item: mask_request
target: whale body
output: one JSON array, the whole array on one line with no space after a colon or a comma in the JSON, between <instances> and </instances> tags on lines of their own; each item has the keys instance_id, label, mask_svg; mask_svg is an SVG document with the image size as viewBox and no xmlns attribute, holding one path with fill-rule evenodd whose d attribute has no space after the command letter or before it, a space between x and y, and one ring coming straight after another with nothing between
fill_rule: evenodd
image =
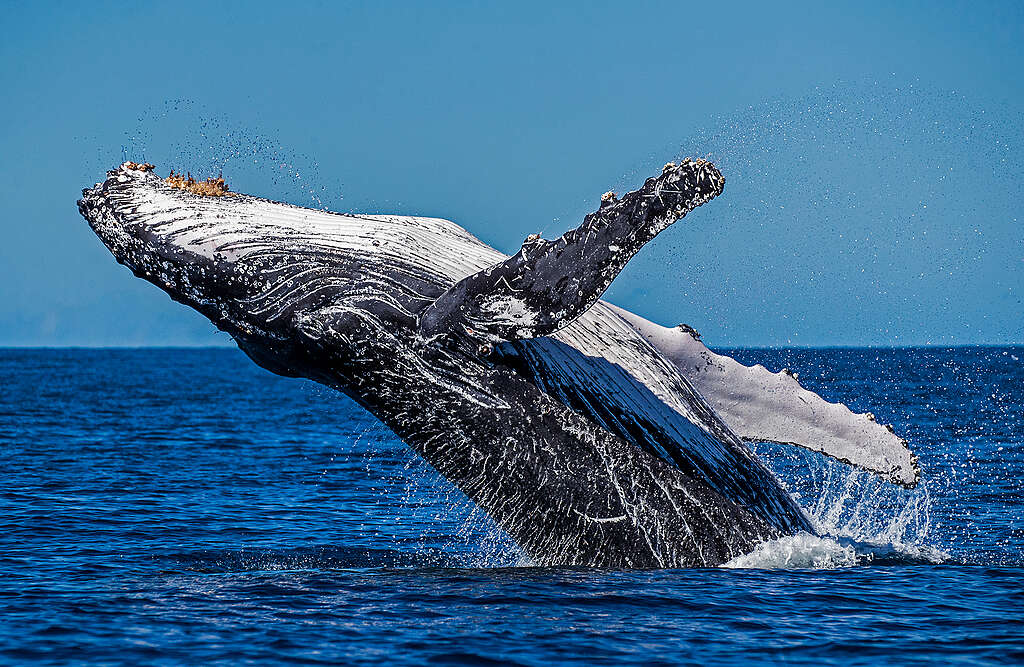
<instances>
[{"instance_id":1,"label":"whale body","mask_svg":"<svg viewBox=\"0 0 1024 667\"><path fill-rule=\"evenodd\" d=\"M759 542L813 528L806 515L743 440L768 440L802 445L877 473L898 484L913 485L920 475L906 442L867 415L858 415L802 389L792 376L746 367L707 349L690 331L664 329L601 301L600 296L629 259L669 224L721 193L725 180L710 162L684 160L620 199L609 193L579 227L552 241L531 236L512 257L494 250L454 223L436 218L329 213L224 191L213 197L156 176L151 166L126 163L84 193L78 209L120 264L211 319L256 363L280 375L308 378L342 391L367 409L482 509L538 564L607 567L680 567L717 565L753 549Z\"/></svg>"}]
</instances>

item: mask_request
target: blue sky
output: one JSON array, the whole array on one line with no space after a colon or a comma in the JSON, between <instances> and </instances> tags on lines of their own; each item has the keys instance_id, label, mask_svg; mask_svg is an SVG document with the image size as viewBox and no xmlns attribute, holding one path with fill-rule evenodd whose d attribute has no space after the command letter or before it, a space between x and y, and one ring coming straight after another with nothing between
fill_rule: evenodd
<instances>
[{"instance_id":1,"label":"blue sky","mask_svg":"<svg viewBox=\"0 0 1024 667\"><path fill-rule=\"evenodd\" d=\"M547 3L229 3L192 4L23 3L5 7L0 54L0 132L3 241L0 245L0 345L228 344L209 323L117 265L76 213L78 193L127 157L194 172L221 170L236 190L337 210L435 215L454 220L497 248L510 252L533 231L552 237L576 225L607 189L629 190L673 157L707 154L720 165L728 181L723 196L664 233L614 283L607 298L663 324L691 323L712 346L1024 343L1024 234L1021 230L1024 86L1024 6L1018 3L688 3L582 3L553 8Z\"/></svg>"}]
</instances>

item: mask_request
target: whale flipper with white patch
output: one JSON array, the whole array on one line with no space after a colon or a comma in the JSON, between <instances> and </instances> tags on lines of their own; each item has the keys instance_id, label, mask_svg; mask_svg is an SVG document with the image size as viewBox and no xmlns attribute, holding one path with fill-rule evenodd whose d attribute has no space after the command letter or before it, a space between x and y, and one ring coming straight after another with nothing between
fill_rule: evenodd
<instances>
[{"instance_id":1,"label":"whale flipper with white patch","mask_svg":"<svg viewBox=\"0 0 1024 667\"><path fill-rule=\"evenodd\" d=\"M731 429L744 440L790 444L816 451L877 474L891 482L909 487L916 485L920 476L917 461L904 439L895 434L891 428L878 423L870 413L857 414L841 403L831 403L800 385L796 377L786 372L772 373L762 366L746 366L727 356L713 353L690 331L680 327L673 329L660 326L630 312L613 306L616 313L627 321L664 356L673 362Z\"/></svg>"},{"instance_id":2,"label":"whale flipper with white patch","mask_svg":"<svg viewBox=\"0 0 1024 667\"><path fill-rule=\"evenodd\" d=\"M598 210L586 216L582 224L555 240L543 240L537 234L527 239L517 254L463 279L433 302L419 317L420 334L427 339L439 339L474 350L488 351L493 344L548 335L560 330L596 304L613 279L645 244L682 216L723 192L724 178L710 162L689 159L680 164L668 163L660 175L648 179L641 188L617 199L613 193L606 193Z\"/></svg>"}]
</instances>

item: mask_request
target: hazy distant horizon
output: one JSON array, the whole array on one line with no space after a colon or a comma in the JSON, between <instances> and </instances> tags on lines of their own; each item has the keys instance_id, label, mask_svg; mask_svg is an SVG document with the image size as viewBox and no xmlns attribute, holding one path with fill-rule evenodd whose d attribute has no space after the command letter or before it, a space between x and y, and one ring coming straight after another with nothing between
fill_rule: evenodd
<instances>
[{"instance_id":1,"label":"hazy distant horizon","mask_svg":"<svg viewBox=\"0 0 1024 667\"><path fill-rule=\"evenodd\" d=\"M934 349L938 350L961 349L1024 349L1024 343L1004 344L982 344L942 345L894 345L890 346L880 345L820 345L738 346L708 346L709 349L720 351L739 350L757 351L808 350L908 350ZM160 344L91 346L87 345L0 345L0 351L24 350L29 351L40 351L51 350L55 351L70 350L96 351L109 350L113 351L126 350L233 350L245 354L233 343L226 344L192 344L164 345Z\"/></svg>"}]
</instances>

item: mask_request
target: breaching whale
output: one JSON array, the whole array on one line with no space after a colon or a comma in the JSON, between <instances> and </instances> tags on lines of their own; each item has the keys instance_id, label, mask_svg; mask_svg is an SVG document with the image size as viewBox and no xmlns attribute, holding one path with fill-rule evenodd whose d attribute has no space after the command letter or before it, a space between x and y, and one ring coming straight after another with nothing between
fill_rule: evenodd
<instances>
[{"instance_id":1,"label":"breaching whale","mask_svg":"<svg viewBox=\"0 0 1024 667\"><path fill-rule=\"evenodd\" d=\"M83 194L78 210L118 261L225 330L254 362L277 374L309 378L342 391L366 408L481 508L538 564L608 567L679 567L716 565L749 551L763 541L815 527L743 440L763 440L803 445L911 487L919 478L916 461L904 441L888 428L801 388L794 376L745 366L707 349L691 329L665 329L599 300L627 261L666 227L723 192L724 178L711 162L688 159L665 169L622 198L608 192L580 226L551 241L532 235L512 257L492 249L454 223L436 218L328 213L230 192L221 179L200 183L174 175L162 180L148 164L125 163Z\"/></svg>"}]
</instances>

